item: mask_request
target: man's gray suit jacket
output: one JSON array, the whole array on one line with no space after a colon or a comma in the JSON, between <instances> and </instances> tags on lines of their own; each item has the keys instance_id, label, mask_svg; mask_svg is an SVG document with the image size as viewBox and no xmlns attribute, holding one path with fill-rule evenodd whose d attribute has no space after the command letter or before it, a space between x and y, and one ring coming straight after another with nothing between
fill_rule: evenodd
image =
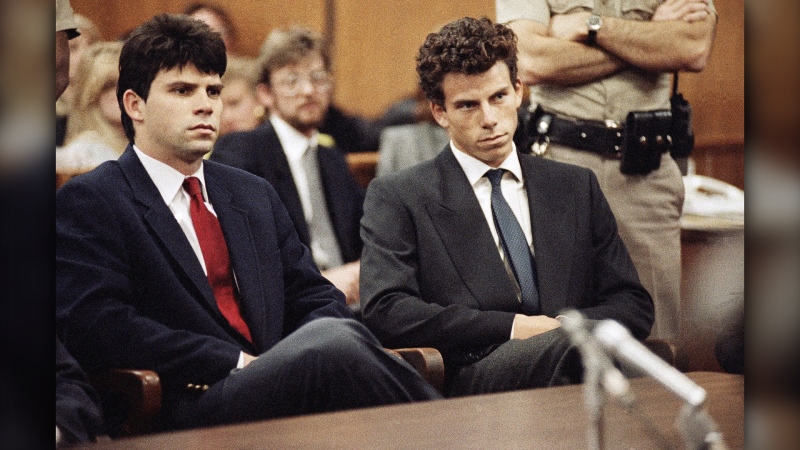
<instances>
[{"instance_id":1,"label":"man's gray suit jacket","mask_svg":"<svg viewBox=\"0 0 800 450\"><path fill-rule=\"evenodd\" d=\"M494 347L509 340L514 316L522 310L475 194L449 146L434 159L400 172L375 179L367 191L361 234L365 245L362 256L361 301L364 321L387 347L428 346L441 350L447 363L466 363L479 359ZM639 282L637 272L618 233L616 221L591 170L519 153L530 210L542 313L553 318L566 308L576 308L590 319L616 319L640 339L647 338L653 321L654 310L651 297Z\"/></svg>"}]
</instances>

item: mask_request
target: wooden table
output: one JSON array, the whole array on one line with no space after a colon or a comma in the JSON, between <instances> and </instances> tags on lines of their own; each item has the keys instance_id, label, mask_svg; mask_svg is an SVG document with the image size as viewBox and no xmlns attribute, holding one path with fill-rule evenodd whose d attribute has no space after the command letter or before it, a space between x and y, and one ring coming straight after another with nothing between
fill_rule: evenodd
<instances>
[{"instance_id":1,"label":"wooden table","mask_svg":"<svg viewBox=\"0 0 800 450\"><path fill-rule=\"evenodd\" d=\"M582 386L559 387L364 409L153 435L95 443L84 447L95 449L205 449L322 449L329 448L352 449L512 449L520 448L573 449L587 448L587 416L585 411ZM605 408L605 423L606 449L664 448L659 442L651 438L639 416L645 416L666 438L666 448L683 448L683 441L675 426L682 402L650 377L631 380L631 385L640 405L641 413L631 414L614 402L608 402ZM706 409L717 424L729 449L743 448L744 421L743 376L713 372L696 372L687 375L708 391Z\"/></svg>"}]
</instances>

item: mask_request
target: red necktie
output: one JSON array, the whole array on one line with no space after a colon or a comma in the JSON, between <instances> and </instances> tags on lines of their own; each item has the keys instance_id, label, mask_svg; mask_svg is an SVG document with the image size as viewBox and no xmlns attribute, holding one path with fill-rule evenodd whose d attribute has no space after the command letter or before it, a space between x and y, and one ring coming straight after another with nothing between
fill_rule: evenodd
<instances>
[{"instance_id":1,"label":"red necktie","mask_svg":"<svg viewBox=\"0 0 800 450\"><path fill-rule=\"evenodd\" d=\"M191 197L190 208L190 214L202 252L206 267L207 275L219 308L223 315L234 328L252 343L252 338L248 327L241 315L239 304L236 300L228 250L225 241L219 222L216 216L206 208L199 179L195 177L189 177L184 180L183 187Z\"/></svg>"}]
</instances>

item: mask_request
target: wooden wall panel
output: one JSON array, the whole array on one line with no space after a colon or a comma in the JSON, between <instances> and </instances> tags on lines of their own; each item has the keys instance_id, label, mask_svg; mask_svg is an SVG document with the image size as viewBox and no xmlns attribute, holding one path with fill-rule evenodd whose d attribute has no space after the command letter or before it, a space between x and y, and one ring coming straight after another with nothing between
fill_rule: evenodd
<instances>
[{"instance_id":1,"label":"wooden wall panel","mask_svg":"<svg viewBox=\"0 0 800 450\"><path fill-rule=\"evenodd\" d=\"M239 36L238 53L253 56L257 55L262 42L273 28L293 24L301 24L321 32L325 29L325 0L295 0L291 1L271 0L228 0L216 2L227 10L236 24ZM98 24L105 38L114 39L131 30L154 15L163 12L178 13L195 0L142 0L133 2L117 0L70 0L74 10L88 17Z\"/></svg>"},{"instance_id":2,"label":"wooden wall panel","mask_svg":"<svg viewBox=\"0 0 800 450\"><path fill-rule=\"evenodd\" d=\"M377 116L392 102L414 91L416 85L415 56L426 35L453 20L466 16L487 16L494 19L494 0L431 1L427 0L377 0L373 1L355 0L337 0L336 5L336 35L334 56L336 77L336 100L345 107L369 116Z\"/></svg>"},{"instance_id":3,"label":"wooden wall panel","mask_svg":"<svg viewBox=\"0 0 800 450\"><path fill-rule=\"evenodd\" d=\"M693 106L695 131L700 140L718 142L727 146L733 138L744 144L744 2L737 0L714 0L719 16L716 38L709 63L705 70L699 73L681 73L679 84L680 89Z\"/></svg>"}]
</instances>

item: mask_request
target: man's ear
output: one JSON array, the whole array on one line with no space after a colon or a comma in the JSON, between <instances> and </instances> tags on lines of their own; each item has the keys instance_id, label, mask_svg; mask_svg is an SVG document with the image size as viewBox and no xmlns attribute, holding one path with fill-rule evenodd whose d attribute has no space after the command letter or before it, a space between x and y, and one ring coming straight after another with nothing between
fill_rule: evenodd
<instances>
[{"instance_id":1,"label":"man's ear","mask_svg":"<svg viewBox=\"0 0 800 450\"><path fill-rule=\"evenodd\" d=\"M431 101L430 103L430 107L434 118L439 125L444 128L447 129L449 125L449 122L447 118L447 113L445 109L441 106Z\"/></svg>"},{"instance_id":2,"label":"man's ear","mask_svg":"<svg viewBox=\"0 0 800 450\"><path fill-rule=\"evenodd\" d=\"M123 105L127 114L133 122L141 122L144 118L144 110L146 107L146 102L136 93L133 90L129 89L123 93Z\"/></svg>"},{"instance_id":3,"label":"man's ear","mask_svg":"<svg viewBox=\"0 0 800 450\"><path fill-rule=\"evenodd\" d=\"M265 83L259 83L257 86L257 92L256 90L258 100L267 108L267 111L273 109L274 103L274 98L273 93L269 86Z\"/></svg>"},{"instance_id":4,"label":"man's ear","mask_svg":"<svg viewBox=\"0 0 800 450\"><path fill-rule=\"evenodd\" d=\"M516 97L516 106L518 109L521 105L524 97L523 85L521 81L521 78L517 77L514 84L514 88Z\"/></svg>"}]
</instances>

